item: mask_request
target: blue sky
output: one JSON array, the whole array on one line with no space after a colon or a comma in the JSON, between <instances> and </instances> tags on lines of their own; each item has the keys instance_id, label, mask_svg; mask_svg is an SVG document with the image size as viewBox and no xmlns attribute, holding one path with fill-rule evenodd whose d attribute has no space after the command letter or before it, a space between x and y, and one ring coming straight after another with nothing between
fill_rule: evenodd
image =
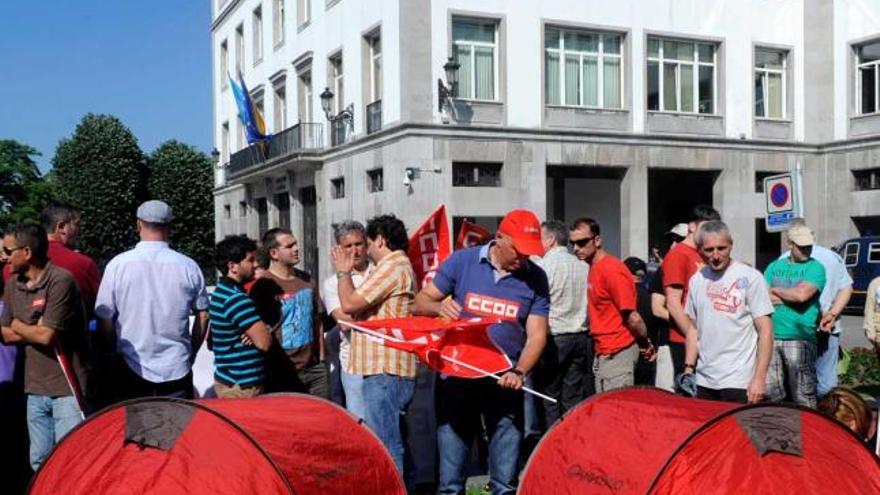
<instances>
[{"instance_id":1,"label":"blue sky","mask_svg":"<svg viewBox=\"0 0 880 495\"><path fill-rule=\"evenodd\" d=\"M0 7L0 18L4 20L0 38L0 139L15 139L38 149L43 154L37 160L43 170L47 172L59 140L71 135L78 121L88 112L111 114L120 118L136 136L142 149L149 153L165 140L176 139L208 152L212 149L211 118L211 85L210 0L90 0L35 2L20 0L5 0Z\"/></svg>"}]
</instances>

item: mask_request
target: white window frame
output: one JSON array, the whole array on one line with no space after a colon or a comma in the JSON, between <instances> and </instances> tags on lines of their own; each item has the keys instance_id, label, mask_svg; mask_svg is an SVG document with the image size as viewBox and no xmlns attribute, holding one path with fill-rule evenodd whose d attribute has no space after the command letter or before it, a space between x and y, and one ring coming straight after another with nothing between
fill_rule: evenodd
<instances>
[{"instance_id":1,"label":"white window frame","mask_svg":"<svg viewBox=\"0 0 880 495\"><path fill-rule=\"evenodd\" d=\"M375 102L382 99L381 89L382 83L382 79L381 64L382 60L381 37L379 33L368 38L370 62L370 89L371 103ZM376 49L377 42L379 46L378 53ZM377 81L380 88L377 92ZM379 65L379 69L377 72L377 62Z\"/></svg>"},{"instance_id":2,"label":"white window frame","mask_svg":"<svg viewBox=\"0 0 880 495\"><path fill-rule=\"evenodd\" d=\"M273 122L274 132L278 133L285 129L287 125L287 101L289 97L287 89L286 77L281 77L272 82L273 106ZM279 89L283 90L283 98L279 99Z\"/></svg>"},{"instance_id":3,"label":"white window frame","mask_svg":"<svg viewBox=\"0 0 880 495\"><path fill-rule=\"evenodd\" d=\"M245 62L244 64L245 54L244 29L244 24L243 22L237 26L235 30L235 47L236 69L236 73L240 72L244 72Z\"/></svg>"},{"instance_id":4,"label":"white window frame","mask_svg":"<svg viewBox=\"0 0 880 495\"><path fill-rule=\"evenodd\" d=\"M302 104L299 110L299 121L302 123L313 123L312 112L313 78L312 68L310 67L300 71L297 75L297 81L298 87L302 93Z\"/></svg>"},{"instance_id":5,"label":"white window frame","mask_svg":"<svg viewBox=\"0 0 880 495\"><path fill-rule=\"evenodd\" d=\"M880 263L880 259L876 259L875 261L872 261L872 256L876 253L880 253L880 243L876 242L869 243L868 250L867 263ZM880 258L879 254L876 258Z\"/></svg>"},{"instance_id":6,"label":"white window frame","mask_svg":"<svg viewBox=\"0 0 880 495\"><path fill-rule=\"evenodd\" d=\"M329 58L331 73L331 85L334 95L333 110L336 115L344 109L344 88L344 62L341 51Z\"/></svg>"},{"instance_id":7,"label":"white window frame","mask_svg":"<svg viewBox=\"0 0 880 495\"><path fill-rule=\"evenodd\" d=\"M285 13L284 0L273 0L273 45L275 49L283 45L285 40L284 15Z\"/></svg>"},{"instance_id":8,"label":"white window frame","mask_svg":"<svg viewBox=\"0 0 880 495\"><path fill-rule=\"evenodd\" d=\"M228 163L230 159L230 145L229 140L230 126L229 121L224 121L221 125L221 135L220 139L221 151L221 163Z\"/></svg>"},{"instance_id":9,"label":"white window frame","mask_svg":"<svg viewBox=\"0 0 880 495\"><path fill-rule=\"evenodd\" d=\"M253 10L252 15L253 59L253 65L256 66L263 60L263 28L262 5L260 5Z\"/></svg>"},{"instance_id":10,"label":"white window frame","mask_svg":"<svg viewBox=\"0 0 880 495\"><path fill-rule=\"evenodd\" d=\"M546 69L546 52L555 53L559 58L559 79L560 103L551 105L556 106L601 109L623 109L625 81L624 82L623 34L610 32L606 33L583 30L563 28L548 26L545 31L555 30L560 32L558 48L545 48L545 71ZM606 107L604 103L604 62L606 58L618 60L620 69L619 107ZM585 57L597 57L598 82L597 87L598 94L596 106L584 104L585 98L583 79L583 66ZM565 56L576 55L579 61L578 65L580 88L578 96L579 104L570 104L565 101L565 86L566 82L565 75ZM597 52L569 50L565 48L564 38L566 33L585 34L597 36L599 41ZM616 36L620 39L619 46L620 53L616 54L604 54L604 36Z\"/></svg>"},{"instance_id":11,"label":"white window frame","mask_svg":"<svg viewBox=\"0 0 880 495\"><path fill-rule=\"evenodd\" d=\"M874 115L880 113L880 59L869 62L861 63L858 53L858 50L867 45L880 44L880 39L868 43L864 43L856 47L856 69L855 76L856 112L857 115ZM868 69L873 67L874 71L874 98L875 108L874 112L862 113L862 86L861 75L862 69Z\"/></svg>"},{"instance_id":12,"label":"white window frame","mask_svg":"<svg viewBox=\"0 0 880 495\"><path fill-rule=\"evenodd\" d=\"M311 0L298 0L298 11L297 9L298 15L298 28L306 25L310 23L311 17Z\"/></svg>"},{"instance_id":13,"label":"white window frame","mask_svg":"<svg viewBox=\"0 0 880 495\"><path fill-rule=\"evenodd\" d=\"M755 74L761 76L762 89L765 101L764 106L764 115L755 115L755 118L770 120L786 120L788 115L787 110L787 85L788 51L770 48L760 47L755 47L755 65L754 70ZM776 74L781 75L781 84L782 90L781 99L781 117L771 117L767 116L768 106L766 102L768 89L768 80L770 74ZM757 51L776 52L782 54L782 69L775 69L761 68L757 67Z\"/></svg>"},{"instance_id":14,"label":"white window frame","mask_svg":"<svg viewBox=\"0 0 880 495\"><path fill-rule=\"evenodd\" d=\"M843 256L844 262L846 267L853 267L858 265L860 252L860 242L850 242L845 245L843 251ZM846 260L850 253L848 252L850 246L856 246L855 253L855 263L847 263Z\"/></svg>"},{"instance_id":15,"label":"white window frame","mask_svg":"<svg viewBox=\"0 0 880 495\"><path fill-rule=\"evenodd\" d=\"M220 71L220 85L222 91L228 88L228 42L225 38L220 45L219 63Z\"/></svg>"},{"instance_id":16,"label":"white window frame","mask_svg":"<svg viewBox=\"0 0 880 495\"><path fill-rule=\"evenodd\" d=\"M470 72L472 79L470 86L474 92L474 96L470 98L460 94L456 98L467 101L487 101L496 102L500 101L500 95L499 52L498 48L499 40L499 21L492 19L464 18L453 18L453 33L455 22L484 24L493 26L494 40L492 43L485 42L463 41L456 41L453 37L452 44L452 53L455 55L457 46L470 46L470 54L471 68ZM494 99L488 100L480 99L476 98L476 65L475 47L485 47L492 48L493 52L493 91Z\"/></svg>"},{"instance_id":17,"label":"white window frame","mask_svg":"<svg viewBox=\"0 0 880 495\"><path fill-rule=\"evenodd\" d=\"M658 62L658 110L647 109L650 112L679 113L691 115L718 115L718 57L719 43L688 39L665 38L657 36L649 36L647 40L648 45L652 39L659 42L657 57L648 55L647 62ZM700 66L711 66L713 77L713 92L712 97L713 113L699 113L699 70ZM682 64L693 65L692 76L692 99L695 111L687 111L681 110L681 82L680 69ZM675 64L676 98L676 109L666 109L664 98L664 71L666 63ZM694 47L692 60L682 60L664 57L664 41L692 43ZM699 61L699 44L706 44L713 45L713 59L712 63ZM646 78L646 96L647 94L647 76Z\"/></svg>"}]
</instances>

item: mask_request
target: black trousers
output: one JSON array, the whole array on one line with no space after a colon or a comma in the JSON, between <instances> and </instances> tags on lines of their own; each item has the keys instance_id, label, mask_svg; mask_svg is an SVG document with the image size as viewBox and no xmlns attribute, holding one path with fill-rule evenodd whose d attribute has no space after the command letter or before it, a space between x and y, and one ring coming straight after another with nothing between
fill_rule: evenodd
<instances>
[{"instance_id":1,"label":"black trousers","mask_svg":"<svg viewBox=\"0 0 880 495\"><path fill-rule=\"evenodd\" d=\"M720 401L740 403L745 404L748 402L747 397L747 391L743 389L728 388L722 389L712 389L700 386L698 386L697 398Z\"/></svg>"},{"instance_id":2,"label":"black trousers","mask_svg":"<svg viewBox=\"0 0 880 495\"><path fill-rule=\"evenodd\" d=\"M543 407L537 408L543 411L544 428L549 428L566 412L574 407L586 397L585 381L588 377L586 370L592 370L592 351L591 340L586 331L577 333L553 335L548 339L536 377L538 387L545 393L559 401L555 404L544 401L540 401Z\"/></svg>"}]
</instances>

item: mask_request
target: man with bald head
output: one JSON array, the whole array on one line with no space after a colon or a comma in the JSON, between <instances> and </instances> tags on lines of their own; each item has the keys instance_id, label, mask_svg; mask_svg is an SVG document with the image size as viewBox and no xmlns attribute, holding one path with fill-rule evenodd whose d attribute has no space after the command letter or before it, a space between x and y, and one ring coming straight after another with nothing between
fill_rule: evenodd
<instances>
[{"instance_id":1,"label":"man with bald head","mask_svg":"<svg viewBox=\"0 0 880 495\"><path fill-rule=\"evenodd\" d=\"M698 398L746 403L758 402L765 396L767 376L773 349L773 327L770 315L774 312L766 282L760 272L731 258L733 241L728 227L718 219L702 223L696 233L695 244L706 265L690 277L685 310L689 324L686 328L685 374L695 374Z\"/></svg>"}]
</instances>

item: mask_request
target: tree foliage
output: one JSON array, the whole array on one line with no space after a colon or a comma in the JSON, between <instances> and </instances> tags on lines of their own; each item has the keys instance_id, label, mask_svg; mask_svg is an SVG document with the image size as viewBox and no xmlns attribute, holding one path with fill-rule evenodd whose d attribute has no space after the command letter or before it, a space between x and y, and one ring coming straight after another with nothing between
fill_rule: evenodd
<instances>
[{"instance_id":1,"label":"tree foliage","mask_svg":"<svg viewBox=\"0 0 880 495\"><path fill-rule=\"evenodd\" d=\"M4 230L17 223L29 221L38 221L39 213L48 203L52 198L51 184L41 173L36 163L32 157L40 155L36 149L13 140L0 140L0 229Z\"/></svg>"},{"instance_id":2,"label":"tree foliage","mask_svg":"<svg viewBox=\"0 0 880 495\"><path fill-rule=\"evenodd\" d=\"M148 161L150 172L148 186L151 197L165 202L171 206L173 213L173 223L169 242L174 248L194 259L200 266L208 279L212 279L214 271L212 262L213 256L214 233L213 170L210 157L191 146L173 140L164 143L149 156Z\"/></svg>"},{"instance_id":3,"label":"tree foliage","mask_svg":"<svg viewBox=\"0 0 880 495\"><path fill-rule=\"evenodd\" d=\"M71 137L60 142L53 160L53 177L59 199L67 202L82 211L82 221L78 247L86 254L100 261L104 261L133 245L136 241L135 214L138 204L146 198L146 173L145 158L134 135L118 118L106 115L87 114L79 123Z\"/></svg>"}]
</instances>

